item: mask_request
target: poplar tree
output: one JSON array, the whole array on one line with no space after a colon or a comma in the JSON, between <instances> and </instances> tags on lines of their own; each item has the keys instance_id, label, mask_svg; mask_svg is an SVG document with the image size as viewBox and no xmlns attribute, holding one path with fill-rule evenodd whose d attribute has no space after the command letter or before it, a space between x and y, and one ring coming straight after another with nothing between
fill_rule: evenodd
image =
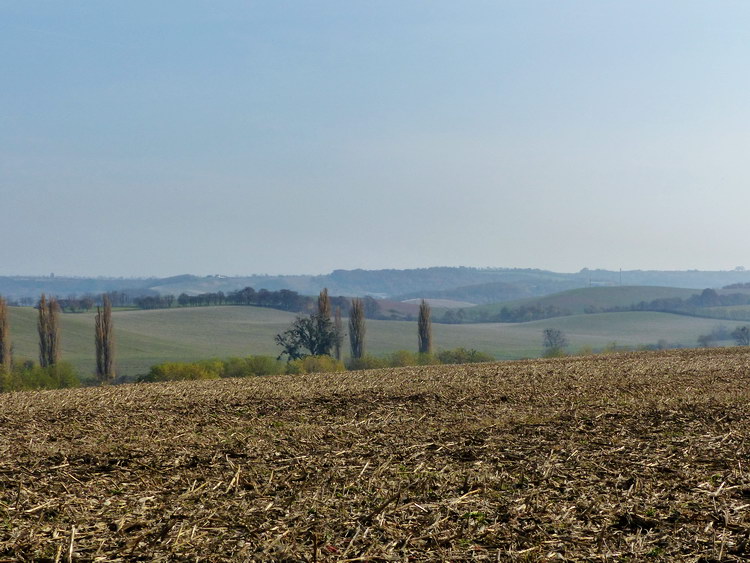
<instances>
[{"instance_id":1,"label":"poplar tree","mask_svg":"<svg viewBox=\"0 0 750 563\"><path fill-rule=\"evenodd\" d=\"M114 342L111 301L107 295L103 295L102 300L102 307L97 307L97 313L95 319L96 372L96 377L100 383L109 383L113 381L115 377L114 356Z\"/></svg>"},{"instance_id":2,"label":"poplar tree","mask_svg":"<svg viewBox=\"0 0 750 563\"><path fill-rule=\"evenodd\" d=\"M362 299L352 299L349 317L349 335L352 359L357 360L362 358L365 353L365 335L366 331L364 303Z\"/></svg>"},{"instance_id":3,"label":"poplar tree","mask_svg":"<svg viewBox=\"0 0 750 563\"><path fill-rule=\"evenodd\" d=\"M0 372L10 373L12 360L11 356L10 327L6 300L0 296Z\"/></svg>"},{"instance_id":4,"label":"poplar tree","mask_svg":"<svg viewBox=\"0 0 750 563\"><path fill-rule=\"evenodd\" d=\"M330 320L331 314L331 306L327 288L324 288L320 293L318 299L318 314L322 317Z\"/></svg>"},{"instance_id":5,"label":"poplar tree","mask_svg":"<svg viewBox=\"0 0 750 563\"><path fill-rule=\"evenodd\" d=\"M45 295L42 293L38 306L38 315L39 353L40 365L45 368L52 366L58 363L60 358L60 342L59 319L60 308L56 299L52 298L47 300Z\"/></svg>"},{"instance_id":6,"label":"poplar tree","mask_svg":"<svg viewBox=\"0 0 750 563\"><path fill-rule=\"evenodd\" d=\"M324 288L319 294L317 306L317 315L314 315L314 323L316 326L316 332L320 344L324 344L320 348L321 353L315 355L330 355L335 348L338 340L338 335L331 317L331 304L327 288Z\"/></svg>"},{"instance_id":7,"label":"poplar tree","mask_svg":"<svg viewBox=\"0 0 750 563\"><path fill-rule=\"evenodd\" d=\"M341 307L337 306L335 310L334 319L334 330L336 335L336 339L334 345L334 349L335 357L339 362L341 359L341 346L343 338L343 327L341 311Z\"/></svg>"},{"instance_id":8,"label":"poplar tree","mask_svg":"<svg viewBox=\"0 0 750 563\"><path fill-rule=\"evenodd\" d=\"M429 304L422 298L420 305L418 319L418 350L420 354L430 354L432 351L432 331Z\"/></svg>"}]
</instances>

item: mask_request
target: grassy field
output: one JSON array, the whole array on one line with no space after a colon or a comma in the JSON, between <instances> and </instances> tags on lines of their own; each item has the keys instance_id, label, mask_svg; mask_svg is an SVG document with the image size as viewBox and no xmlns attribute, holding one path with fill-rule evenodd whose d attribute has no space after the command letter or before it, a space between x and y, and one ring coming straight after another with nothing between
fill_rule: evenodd
<instances>
[{"instance_id":1,"label":"grassy field","mask_svg":"<svg viewBox=\"0 0 750 563\"><path fill-rule=\"evenodd\" d=\"M214 357L222 358L255 354L278 355L279 349L273 342L274 335L286 329L295 315L276 310L251 307L205 307L142 311L115 311L113 315L117 345L117 363L119 374L129 376L146 373L151 365L166 361L189 361ZM659 313L635 312L569 316L521 324L501 324L433 325L435 347L439 349L461 347L478 349L500 359L536 358L542 353L541 334L544 328L558 328L567 334L572 352L588 347L601 350L614 342L620 346L636 346L655 343L661 339L684 346L694 346L699 335L709 333L720 321ZM63 358L71 362L86 377L94 371L93 318L92 314L66 314L62 316L62 336ZM370 354L380 355L402 349L416 349L416 322L367 321L367 346ZM30 308L9 308L16 358L37 358L36 312ZM727 320L726 326L736 326Z\"/></svg>"},{"instance_id":2,"label":"grassy field","mask_svg":"<svg viewBox=\"0 0 750 563\"><path fill-rule=\"evenodd\" d=\"M745 349L708 349L455 366L434 366L336 374L139 385L0 394L0 560L388 561L393 560L574 561L741 561L750 557L750 521L746 518L750 488L750 353Z\"/></svg>"},{"instance_id":3,"label":"grassy field","mask_svg":"<svg viewBox=\"0 0 750 563\"><path fill-rule=\"evenodd\" d=\"M504 307L511 309L526 305L538 305L543 308L556 307L574 314L583 312L589 307L604 309L618 307L626 307L644 301L648 302L658 299L677 297L685 299L701 291L691 289L668 287L644 286L617 286L615 287L595 287L576 289L562 292L539 298L532 298L508 302L477 306L465 310L466 319L476 319L484 313L491 316L499 314Z\"/></svg>"},{"instance_id":4,"label":"grassy field","mask_svg":"<svg viewBox=\"0 0 750 563\"><path fill-rule=\"evenodd\" d=\"M738 305L734 306L712 307L706 307L698 309L698 314L720 319L728 319L740 321L750 321L750 305Z\"/></svg>"}]
</instances>

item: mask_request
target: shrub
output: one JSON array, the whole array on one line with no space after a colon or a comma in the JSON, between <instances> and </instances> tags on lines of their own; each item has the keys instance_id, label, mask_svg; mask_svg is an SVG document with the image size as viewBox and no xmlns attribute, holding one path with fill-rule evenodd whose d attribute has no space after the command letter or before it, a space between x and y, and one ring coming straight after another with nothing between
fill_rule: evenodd
<instances>
[{"instance_id":1,"label":"shrub","mask_svg":"<svg viewBox=\"0 0 750 563\"><path fill-rule=\"evenodd\" d=\"M462 364L471 363L490 362L495 361L495 358L488 354L480 352L474 349L468 349L461 347L450 350L441 351L437 355L438 361L443 364Z\"/></svg>"},{"instance_id":2,"label":"shrub","mask_svg":"<svg viewBox=\"0 0 750 563\"><path fill-rule=\"evenodd\" d=\"M248 357L246 361L250 369L251 375L259 376L266 375L274 375L284 373L284 363L271 356L266 356L258 355Z\"/></svg>"},{"instance_id":3,"label":"shrub","mask_svg":"<svg viewBox=\"0 0 750 563\"><path fill-rule=\"evenodd\" d=\"M428 365L439 365L440 361L436 355L430 352L431 353L420 353L416 355L417 361L417 365L423 366Z\"/></svg>"},{"instance_id":4,"label":"shrub","mask_svg":"<svg viewBox=\"0 0 750 563\"><path fill-rule=\"evenodd\" d=\"M307 356L292 361L287 364L286 369L286 374L326 373L335 372L341 372L346 370L343 363L329 356L323 355L319 356Z\"/></svg>"},{"instance_id":5,"label":"shrub","mask_svg":"<svg viewBox=\"0 0 750 563\"><path fill-rule=\"evenodd\" d=\"M62 362L46 367L42 367L31 362L24 362L10 371L0 369L0 391L14 391L68 388L80 386L80 379L74 368L68 362Z\"/></svg>"},{"instance_id":6,"label":"shrub","mask_svg":"<svg viewBox=\"0 0 750 563\"><path fill-rule=\"evenodd\" d=\"M242 377L257 376L279 374L284 372L284 364L275 358L270 356L250 356L246 358L231 358L223 362L222 377Z\"/></svg>"},{"instance_id":7,"label":"shrub","mask_svg":"<svg viewBox=\"0 0 750 563\"><path fill-rule=\"evenodd\" d=\"M165 381L192 380L201 380L216 379L220 377L222 370L222 362L212 361L192 363L169 362L153 366L148 374L142 378L142 381L150 382Z\"/></svg>"},{"instance_id":8,"label":"shrub","mask_svg":"<svg viewBox=\"0 0 750 563\"><path fill-rule=\"evenodd\" d=\"M250 375L249 368L247 364L247 359L235 357L224 361L221 377L227 378L246 377Z\"/></svg>"},{"instance_id":9,"label":"shrub","mask_svg":"<svg viewBox=\"0 0 750 563\"><path fill-rule=\"evenodd\" d=\"M394 352L388 356L387 362L390 367L405 367L418 365L418 355L410 351L404 350L401 350Z\"/></svg>"},{"instance_id":10,"label":"shrub","mask_svg":"<svg viewBox=\"0 0 750 563\"><path fill-rule=\"evenodd\" d=\"M422 365L433 365L441 363L436 355L429 353L416 353L406 350L399 350L392 353L386 358L386 363L388 367L402 367Z\"/></svg>"},{"instance_id":11,"label":"shrub","mask_svg":"<svg viewBox=\"0 0 750 563\"><path fill-rule=\"evenodd\" d=\"M560 348L549 348L544 351L543 358L555 358L564 357L567 355L564 349Z\"/></svg>"},{"instance_id":12,"label":"shrub","mask_svg":"<svg viewBox=\"0 0 750 563\"><path fill-rule=\"evenodd\" d=\"M347 368L351 370L357 370L376 369L390 367L387 359L377 357L369 355L365 355L360 358L351 358L347 364Z\"/></svg>"}]
</instances>

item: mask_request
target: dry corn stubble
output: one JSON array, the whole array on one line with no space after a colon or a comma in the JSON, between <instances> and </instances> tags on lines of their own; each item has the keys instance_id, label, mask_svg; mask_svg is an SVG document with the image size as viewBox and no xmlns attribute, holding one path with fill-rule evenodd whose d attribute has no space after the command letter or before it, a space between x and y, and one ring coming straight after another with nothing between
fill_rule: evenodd
<instances>
[{"instance_id":1,"label":"dry corn stubble","mask_svg":"<svg viewBox=\"0 0 750 563\"><path fill-rule=\"evenodd\" d=\"M210 561L240 560L540 560L552 557L573 560L743 560L749 556L748 390L750 382L750 355L745 349L666 352L460 366L432 366L339 374L157 384L4 394L0 400L0 560L108 560L197 558Z\"/></svg>"}]
</instances>

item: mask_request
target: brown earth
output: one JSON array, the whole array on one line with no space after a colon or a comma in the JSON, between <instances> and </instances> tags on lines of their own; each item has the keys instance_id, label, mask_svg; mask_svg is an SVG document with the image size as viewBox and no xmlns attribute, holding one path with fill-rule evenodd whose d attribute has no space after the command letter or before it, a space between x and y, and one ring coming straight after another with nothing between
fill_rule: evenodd
<instances>
[{"instance_id":1,"label":"brown earth","mask_svg":"<svg viewBox=\"0 0 750 563\"><path fill-rule=\"evenodd\" d=\"M140 385L0 395L0 560L259 560L294 561L497 560L507 561L574 560L736 561L750 558L750 432L749 423L750 353L745 349L702 350L458 366L426 367L341 374Z\"/></svg>"}]
</instances>

